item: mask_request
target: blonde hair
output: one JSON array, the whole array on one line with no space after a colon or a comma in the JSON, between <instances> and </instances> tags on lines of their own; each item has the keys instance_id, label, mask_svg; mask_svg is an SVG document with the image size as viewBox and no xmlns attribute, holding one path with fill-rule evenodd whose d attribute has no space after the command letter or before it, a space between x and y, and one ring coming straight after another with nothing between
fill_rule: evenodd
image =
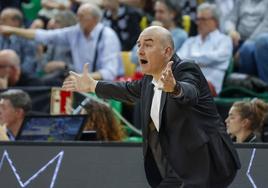
<instances>
[{"instance_id":1,"label":"blonde hair","mask_svg":"<svg viewBox=\"0 0 268 188\"><path fill-rule=\"evenodd\" d=\"M258 129L258 128L262 127L262 126L264 122L264 118L266 114L268 111L268 104L263 101L264 100L257 99L253 99L250 101L245 101L235 102L233 105L236 109L242 119L248 119L251 123L251 129L254 130Z\"/></svg>"}]
</instances>

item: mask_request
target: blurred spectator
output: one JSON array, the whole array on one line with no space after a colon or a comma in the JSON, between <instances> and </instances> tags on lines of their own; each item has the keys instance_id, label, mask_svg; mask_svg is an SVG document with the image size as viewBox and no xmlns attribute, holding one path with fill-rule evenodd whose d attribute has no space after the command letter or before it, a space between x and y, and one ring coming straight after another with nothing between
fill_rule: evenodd
<instances>
[{"instance_id":1,"label":"blurred spectator","mask_svg":"<svg viewBox=\"0 0 268 188\"><path fill-rule=\"evenodd\" d=\"M182 24L182 16L180 7L177 1L171 0L156 0L154 8L155 12L155 20L163 24L161 25L170 31L172 35L174 42L175 46L175 50L178 50L182 45L187 38L187 33L181 28Z\"/></svg>"},{"instance_id":2,"label":"blurred spectator","mask_svg":"<svg viewBox=\"0 0 268 188\"><path fill-rule=\"evenodd\" d=\"M260 135L256 131L260 131L261 127L262 127L265 115L268 111L268 105L263 101L258 99L254 99L250 101L245 101L235 102L232 106L229 112L228 118L225 120L227 128L227 131L233 138L237 143L248 142L255 142L261 140L257 137Z\"/></svg>"},{"instance_id":3,"label":"blurred spectator","mask_svg":"<svg viewBox=\"0 0 268 188\"><path fill-rule=\"evenodd\" d=\"M99 6L101 4L101 0L70 0L71 4L71 5L70 9L74 12L76 13L80 5L84 3L91 3Z\"/></svg>"},{"instance_id":4,"label":"blurred spectator","mask_svg":"<svg viewBox=\"0 0 268 188\"><path fill-rule=\"evenodd\" d=\"M226 31L232 38L235 49L238 49L243 42L247 40L253 40L260 34L266 32L268 32L268 24L267 26L268 20L268 13L267 15L268 1L266 0L236 0L232 11L231 12L230 17L226 20L225 29Z\"/></svg>"},{"instance_id":5,"label":"blurred spectator","mask_svg":"<svg viewBox=\"0 0 268 188\"><path fill-rule=\"evenodd\" d=\"M46 85L50 86L54 85L51 83L56 83L56 82L55 78L51 78L51 80L47 79L40 79L31 75L27 74L26 74L21 70L20 65L20 60L18 56L15 51L7 49L8 50L4 50L0 51L0 89L4 89L8 87L21 86L42 86ZM55 84L56 85L61 85L62 79Z\"/></svg>"},{"instance_id":6,"label":"blurred spectator","mask_svg":"<svg viewBox=\"0 0 268 188\"><path fill-rule=\"evenodd\" d=\"M123 75L123 68L120 55L121 51L120 42L115 32L111 28L103 26L103 24L99 23L102 15L101 10L96 6L87 2L86 4L82 4L77 13L79 24L70 27L52 30L42 30L20 29L12 27L0 26L0 32L6 34L10 34L10 33L26 37L30 39L34 39L38 42L41 42L45 44L52 44L64 46L69 46L71 50L75 72L82 72L84 63L89 63L89 67L92 77L95 79L113 80L119 75Z\"/></svg>"},{"instance_id":7,"label":"blurred spectator","mask_svg":"<svg viewBox=\"0 0 268 188\"><path fill-rule=\"evenodd\" d=\"M25 92L21 90L17 89L10 89L1 93L0 94L0 124L5 125L7 129L7 133L9 140L14 140L17 135L19 131L25 116L31 109L31 100L28 94Z\"/></svg>"},{"instance_id":8,"label":"blurred spectator","mask_svg":"<svg viewBox=\"0 0 268 188\"><path fill-rule=\"evenodd\" d=\"M5 49L12 49L16 51L16 52L19 56L20 57L22 70L26 73L31 74L35 72L36 67L36 63L35 58L36 52L34 43L25 39L14 35L8 36L6 36L0 35L0 50ZM1 13L0 17L1 25L10 26L17 28L18 28L22 27L23 19L22 13L17 9L13 8L5 8Z\"/></svg>"},{"instance_id":9,"label":"blurred spectator","mask_svg":"<svg viewBox=\"0 0 268 188\"><path fill-rule=\"evenodd\" d=\"M222 86L225 73L228 67L230 60L232 56L232 43L231 38L225 35L218 30L219 22L219 15L217 10L215 4L203 3L198 8L197 18L198 34L197 36L187 39L183 45L176 53L182 58L187 58L195 60L200 67L207 80L211 83L215 90L217 94L221 91Z\"/></svg>"},{"instance_id":10,"label":"blurred spectator","mask_svg":"<svg viewBox=\"0 0 268 188\"><path fill-rule=\"evenodd\" d=\"M265 82L268 83L268 53L267 55L268 47L268 33L263 33L265 34L261 34L257 37L256 37L255 41L246 41L241 47L239 51L239 59L240 57L239 64L239 72L244 73L251 75L256 76Z\"/></svg>"},{"instance_id":11,"label":"blurred spectator","mask_svg":"<svg viewBox=\"0 0 268 188\"><path fill-rule=\"evenodd\" d=\"M149 15L153 16L154 12L153 5L154 7L155 0L119 0L120 3L126 4L132 6L137 7L143 10L144 13L148 13Z\"/></svg>"},{"instance_id":12,"label":"blurred spectator","mask_svg":"<svg viewBox=\"0 0 268 188\"><path fill-rule=\"evenodd\" d=\"M48 44L46 52L43 57L40 63L41 65L41 69L46 73L51 73L57 71L71 70L73 69L73 64L72 59L71 50L69 46L61 46L52 44ZM53 29L57 29L71 26L76 24L76 17L74 13L69 10L64 10L66 11L60 11L54 15L56 16L49 21L50 28Z\"/></svg>"},{"instance_id":13,"label":"blurred spectator","mask_svg":"<svg viewBox=\"0 0 268 188\"><path fill-rule=\"evenodd\" d=\"M182 10L182 14L183 16L186 15L190 17L190 27L189 36L195 36L197 33L196 19L197 15L197 8L199 4L201 1L197 0L181 0L177 2L181 3L180 4L181 10ZM176 1L178 0L173 0Z\"/></svg>"},{"instance_id":14,"label":"blurred spectator","mask_svg":"<svg viewBox=\"0 0 268 188\"><path fill-rule=\"evenodd\" d=\"M38 12L38 16L46 17L46 18L50 19L54 17L58 12L58 11L63 10L70 9L71 5L71 2L68 0L41 0L42 9Z\"/></svg>"},{"instance_id":15,"label":"blurred spectator","mask_svg":"<svg viewBox=\"0 0 268 188\"><path fill-rule=\"evenodd\" d=\"M265 45L266 38L261 36L268 32L268 15L267 11L268 5L268 0L236 0L235 4L229 19L226 23L226 30L230 35L232 37L235 48L235 62L238 63L238 72L245 73L251 75L257 76L264 81L268 83L268 68L266 58L267 51L258 47Z\"/></svg>"},{"instance_id":16,"label":"blurred spectator","mask_svg":"<svg viewBox=\"0 0 268 188\"><path fill-rule=\"evenodd\" d=\"M132 49L135 44L138 37L141 31L140 26L141 14L138 10L126 5L122 4L119 3L119 0L102 0L102 7L105 9L104 14L102 22L103 24L112 28L117 34L121 42L122 50L124 51L128 51Z\"/></svg>"},{"instance_id":17,"label":"blurred spectator","mask_svg":"<svg viewBox=\"0 0 268 188\"><path fill-rule=\"evenodd\" d=\"M156 0L154 8L155 12L155 21L159 22L158 23L157 25L158 25L160 24L171 32L174 41L175 47L175 51L177 51L182 45L187 38L187 33L180 27L182 18L180 7L177 1L167 0ZM134 63L138 64L137 48L137 44L132 50L131 57L131 61ZM154 24L157 22L151 22Z\"/></svg>"},{"instance_id":18,"label":"blurred spectator","mask_svg":"<svg viewBox=\"0 0 268 188\"><path fill-rule=\"evenodd\" d=\"M88 131L95 130L97 134L97 140L108 141L121 141L126 138L126 134L123 129L123 128L119 122L119 121L115 116L113 112L110 107L92 100L84 106L84 111L81 112L84 114L88 114L88 117L86 125L84 131Z\"/></svg>"},{"instance_id":19,"label":"blurred spectator","mask_svg":"<svg viewBox=\"0 0 268 188\"><path fill-rule=\"evenodd\" d=\"M234 0L223 0L225 1L219 0L206 0L211 3L215 3L216 6L219 11L220 17L220 27L219 27L221 31L224 31L225 23L229 16L234 6Z\"/></svg>"}]
</instances>

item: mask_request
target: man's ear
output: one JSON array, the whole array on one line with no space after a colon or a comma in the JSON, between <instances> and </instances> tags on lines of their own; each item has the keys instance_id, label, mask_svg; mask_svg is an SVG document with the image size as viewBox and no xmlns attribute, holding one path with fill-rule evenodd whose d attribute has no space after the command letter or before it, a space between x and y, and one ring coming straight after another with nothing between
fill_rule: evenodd
<instances>
[{"instance_id":1,"label":"man's ear","mask_svg":"<svg viewBox=\"0 0 268 188\"><path fill-rule=\"evenodd\" d=\"M168 46L165 50L165 54L166 58L170 59L171 58L173 54L172 55L173 51L172 48Z\"/></svg>"}]
</instances>

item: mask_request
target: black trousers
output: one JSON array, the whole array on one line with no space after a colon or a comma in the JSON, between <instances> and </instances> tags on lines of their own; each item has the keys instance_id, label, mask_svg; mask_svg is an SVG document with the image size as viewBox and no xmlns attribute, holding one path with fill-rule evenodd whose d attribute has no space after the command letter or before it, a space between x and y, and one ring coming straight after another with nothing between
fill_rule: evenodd
<instances>
[{"instance_id":1,"label":"black trousers","mask_svg":"<svg viewBox=\"0 0 268 188\"><path fill-rule=\"evenodd\" d=\"M232 173L227 177L222 177L215 173L215 168L213 164L212 160L202 160L204 163L204 165L209 166L209 172L205 172L199 176L203 176L198 180L202 180L198 182L185 180L176 175L175 176L173 172L171 173L167 173L166 177L162 178L151 152L149 148L147 154L147 159L151 161L150 163L151 169L154 169L154 176L155 180L153 181L156 182L152 185L150 185L154 188L227 188L231 183L234 179L236 175L236 170L230 170L234 173ZM202 147L205 147L205 152L207 155L206 154L205 158L210 159L210 153L206 144L200 148L204 153L204 148ZM230 168L235 168L235 165L232 159L231 161ZM197 154L199 153L197 149Z\"/></svg>"}]
</instances>

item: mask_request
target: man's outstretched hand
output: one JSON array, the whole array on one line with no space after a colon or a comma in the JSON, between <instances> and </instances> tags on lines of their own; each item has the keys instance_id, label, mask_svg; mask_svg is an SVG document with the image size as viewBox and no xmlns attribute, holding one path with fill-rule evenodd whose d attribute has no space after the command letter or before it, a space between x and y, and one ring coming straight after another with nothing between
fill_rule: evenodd
<instances>
[{"instance_id":1,"label":"man's outstretched hand","mask_svg":"<svg viewBox=\"0 0 268 188\"><path fill-rule=\"evenodd\" d=\"M79 74L72 71L70 71L70 75L67 77L63 83L62 89L68 91L87 92L95 92L96 84L97 86L97 81L92 78L89 74L88 69L89 64L88 63L84 64L84 65L82 74Z\"/></svg>"},{"instance_id":2,"label":"man's outstretched hand","mask_svg":"<svg viewBox=\"0 0 268 188\"><path fill-rule=\"evenodd\" d=\"M171 60L167 65L165 70L161 73L163 74L161 75L160 80L162 84L162 90L166 92L173 92L176 85L176 81L174 77L171 69L173 63Z\"/></svg>"}]
</instances>

